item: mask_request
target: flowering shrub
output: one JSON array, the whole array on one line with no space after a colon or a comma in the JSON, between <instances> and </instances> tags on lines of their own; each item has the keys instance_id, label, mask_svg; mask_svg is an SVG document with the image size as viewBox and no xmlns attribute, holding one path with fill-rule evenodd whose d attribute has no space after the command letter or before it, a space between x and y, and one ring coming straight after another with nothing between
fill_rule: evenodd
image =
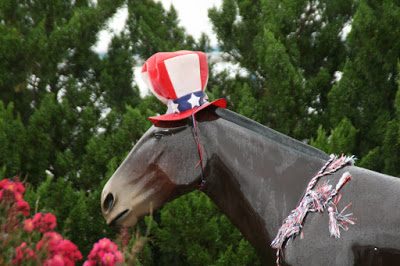
<instances>
[{"instance_id":1,"label":"flowering shrub","mask_svg":"<svg viewBox=\"0 0 400 266\"><path fill-rule=\"evenodd\" d=\"M76 245L69 240L65 239L58 233L54 231L57 224L57 219L53 214L39 212L35 214L30 218L26 218L30 213L30 206L24 199L25 186L17 180L4 179L0 181L0 265L34 265L57 266L68 266L73 265L82 260L82 255ZM96 265L107 266L121 265L124 261L123 253L119 250L117 245L106 237L95 243L83 265L88 266L92 266ZM121 242L123 250L127 252L127 247L130 237L125 229ZM134 256L127 254L127 261L130 265L134 263ZM144 237L137 242L144 242ZM132 249L133 250L138 248L134 245Z\"/></svg>"},{"instance_id":2,"label":"flowering shrub","mask_svg":"<svg viewBox=\"0 0 400 266\"><path fill-rule=\"evenodd\" d=\"M24 230L27 232L32 232L33 230L37 230L42 233L45 233L52 230L56 227L56 218L53 214L49 213L44 214L40 213L36 213L31 219L26 219L24 222Z\"/></svg>"},{"instance_id":3,"label":"flowering shrub","mask_svg":"<svg viewBox=\"0 0 400 266\"><path fill-rule=\"evenodd\" d=\"M78 249L75 244L68 240L63 239L62 236L55 232L46 232L43 237L36 245L36 250L45 254L47 254L46 259L44 262L44 265L52 266L53 265L66 265L64 266L74 265L76 261L83 259L81 253ZM63 264L59 263L62 262Z\"/></svg>"},{"instance_id":4,"label":"flowering shrub","mask_svg":"<svg viewBox=\"0 0 400 266\"><path fill-rule=\"evenodd\" d=\"M28 217L30 210L29 204L23 199L23 195L25 191L25 188L21 182L15 182L4 179L0 181L0 200L6 206L8 211L15 216L21 214Z\"/></svg>"},{"instance_id":5,"label":"flowering shrub","mask_svg":"<svg viewBox=\"0 0 400 266\"><path fill-rule=\"evenodd\" d=\"M18 265L22 264L22 262L35 261L36 259L36 253L32 249L27 246L26 242L22 242L15 250L15 256L13 260L12 261L13 264Z\"/></svg>"},{"instance_id":6,"label":"flowering shrub","mask_svg":"<svg viewBox=\"0 0 400 266\"><path fill-rule=\"evenodd\" d=\"M84 266L94 266L99 264L109 266L117 264L115 263L123 262L123 258L122 254L118 249L117 245L108 239L104 238L95 243L93 248L88 256L88 260L85 261Z\"/></svg>"}]
</instances>

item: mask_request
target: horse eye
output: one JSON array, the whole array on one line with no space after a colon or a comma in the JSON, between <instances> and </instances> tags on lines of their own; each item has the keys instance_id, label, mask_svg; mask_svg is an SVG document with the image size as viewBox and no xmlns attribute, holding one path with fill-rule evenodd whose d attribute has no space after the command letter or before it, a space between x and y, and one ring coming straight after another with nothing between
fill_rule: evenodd
<instances>
[{"instance_id":1,"label":"horse eye","mask_svg":"<svg viewBox=\"0 0 400 266\"><path fill-rule=\"evenodd\" d=\"M181 126L183 127L178 127L170 129L166 129L158 131L153 133L153 135L156 139L160 139L164 136L169 136L179 132L187 128L186 126Z\"/></svg>"},{"instance_id":2,"label":"horse eye","mask_svg":"<svg viewBox=\"0 0 400 266\"><path fill-rule=\"evenodd\" d=\"M155 132L154 135L155 138L159 140L160 139L163 137L163 134L159 132Z\"/></svg>"}]
</instances>

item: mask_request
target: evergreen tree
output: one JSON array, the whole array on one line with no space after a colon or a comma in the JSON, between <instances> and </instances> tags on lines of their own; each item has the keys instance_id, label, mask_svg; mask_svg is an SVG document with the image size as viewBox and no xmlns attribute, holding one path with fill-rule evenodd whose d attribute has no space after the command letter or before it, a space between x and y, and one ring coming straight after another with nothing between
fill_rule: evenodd
<instances>
[{"instance_id":1,"label":"evergreen tree","mask_svg":"<svg viewBox=\"0 0 400 266\"><path fill-rule=\"evenodd\" d=\"M339 32L352 16L354 9L353 1L246 1L224 0L221 9L211 9L209 15L217 34L222 51L229 55L229 59L238 63L249 72L248 82L254 98L259 99L258 121L297 138L306 139L313 135L319 124L327 125L325 112L327 105L326 97L335 73L339 69L346 55L345 45L341 40ZM225 94L231 94L228 88Z\"/></svg>"},{"instance_id":2,"label":"evergreen tree","mask_svg":"<svg viewBox=\"0 0 400 266\"><path fill-rule=\"evenodd\" d=\"M387 123L385 135L384 134L383 144L379 154L381 156L383 163L383 169L385 173L396 176L400 176L400 166L399 162L400 154L400 79L398 75L397 81L398 87L394 103L395 112L395 116L392 120ZM400 65L398 65L399 72L400 74Z\"/></svg>"},{"instance_id":3,"label":"evergreen tree","mask_svg":"<svg viewBox=\"0 0 400 266\"><path fill-rule=\"evenodd\" d=\"M123 33L119 36L115 36L112 40L109 49L102 62L102 66L100 76L100 90L104 95L104 100L107 105L122 112L124 111L126 105L135 106L139 103L139 91L137 87L132 87L133 80L132 69L135 63L133 56L133 52L131 49L131 44L128 34Z\"/></svg>"},{"instance_id":4,"label":"evergreen tree","mask_svg":"<svg viewBox=\"0 0 400 266\"><path fill-rule=\"evenodd\" d=\"M98 62L98 56L90 49L97 39L96 34L104 25L106 21L122 3L122 1L106 0L99 0L95 6L88 1L23 1L7 0L0 3L0 41L1 45L0 52L0 68L1 72L0 81L0 97L6 104L13 100L17 111L21 114L24 121L28 119L32 112L32 108L37 107L43 95L50 91L56 94L61 90L62 80L70 74L82 80L91 75L90 66Z\"/></svg>"},{"instance_id":5,"label":"evergreen tree","mask_svg":"<svg viewBox=\"0 0 400 266\"><path fill-rule=\"evenodd\" d=\"M146 59L157 52L191 49L196 46L193 37L187 35L182 27L178 26L178 18L176 10L173 6L167 11L163 8L161 3L150 0L130 0L128 3L129 17L128 15L127 27L130 33L130 40L131 40L134 53Z\"/></svg>"},{"instance_id":6,"label":"evergreen tree","mask_svg":"<svg viewBox=\"0 0 400 266\"><path fill-rule=\"evenodd\" d=\"M247 81L227 81L226 76L215 76L222 81L212 81L216 86L213 92L219 96L224 95L231 100L230 106L235 110L250 115L258 121L302 140L308 140L317 133L312 143L328 152L343 152L355 154L360 158L359 164L375 170L395 174L399 157L396 151L397 123L393 121L395 114L394 101L397 88L396 81L398 73L396 67L400 53L398 40L399 35L400 11L399 3L394 1L250 1L224 0L221 8L210 10L209 15L217 34L222 51L228 54L227 60L239 63L248 73ZM258 99L256 107L252 109L253 114L247 110L238 107L251 103L253 99ZM232 96L247 91L246 96L241 98ZM331 135L326 135L327 130L332 130ZM351 28L350 34L345 33Z\"/></svg>"},{"instance_id":7,"label":"evergreen tree","mask_svg":"<svg viewBox=\"0 0 400 266\"><path fill-rule=\"evenodd\" d=\"M348 119L344 118L338 125L338 126L331 130L331 133L328 137L322 127L318 127L317 136L315 140L311 139L311 145L321 149L328 153L332 154L346 154L351 155L353 150L354 150L355 146L356 135L357 131Z\"/></svg>"},{"instance_id":8,"label":"evergreen tree","mask_svg":"<svg viewBox=\"0 0 400 266\"><path fill-rule=\"evenodd\" d=\"M400 4L395 1L360 1L353 19L352 28L347 41L348 57L343 69L343 77L338 84L333 87L329 94L329 112L331 124L336 125L345 115L359 131L354 152L360 156L364 156L372 149L381 145L385 137L386 125L394 116L394 101L397 88L397 71L396 67L399 59L400 51L400 45L398 41L400 24Z\"/></svg>"},{"instance_id":9,"label":"evergreen tree","mask_svg":"<svg viewBox=\"0 0 400 266\"><path fill-rule=\"evenodd\" d=\"M24 151L24 147L26 146L26 130L19 117L15 115L13 103L9 103L8 106L4 106L3 102L0 100L0 167L2 168L0 172L5 176L10 176L14 175L19 174L22 169L20 168L22 164Z\"/></svg>"},{"instance_id":10,"label":"evergreen tree","mask_svg":"<svg viewBox=\"0 0 400 266\"><path fill-rule=\"evenodd\" d=\"M155 243L160 250L159 258L155 261L156 265L260 265L260 263L254 249L250 247L248 242L242 239L240 234L227 219L227 217L220 214L217 208L208 197L200 192L193 192L180 198L166 205L161 211L161 215L160 220L154 234L154 238Z\"/></svg>"}]
</instances>

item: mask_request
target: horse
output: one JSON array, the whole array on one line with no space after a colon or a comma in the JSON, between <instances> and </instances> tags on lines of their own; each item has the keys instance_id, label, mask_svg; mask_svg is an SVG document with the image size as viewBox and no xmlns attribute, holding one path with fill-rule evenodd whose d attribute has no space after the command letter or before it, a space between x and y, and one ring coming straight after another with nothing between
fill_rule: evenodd
<instances>
[{"instance_id":1,"label":"horse","mask_svg":"<svg viewBox=\"0 0 400 266\"><path fill-rule=\"evenodd\" d=\"M101 199L101 209L108 225L132 226L152 209L157 209L167 202L196 189L205 181L205 185L202 189L254 247L265 265L275 265L275 253L270 244L284 220L296 206L303 195L308 182L325 163L330 158L326 153L226 109L212 107L197 113L195 121L191 118L175 122L166 122L151 126L133 148L103 188ZM350 172L353 178L341 191L342 196L340 204L352 202L352 211L357 219L356 224L352 226L338 238L330 237L328 231L328 216L326 212L308 214L302 228L302 237L295 237L286 243L283 260L285 265L398 265L400 260L400 232L399 228L400 214L397 210L400 199L400 179L355 166L347 166L328 178L330 182L337 183L344 171ZM193 125L195 123L201 145L199 148Z\"/></svg>"}]
</instances>

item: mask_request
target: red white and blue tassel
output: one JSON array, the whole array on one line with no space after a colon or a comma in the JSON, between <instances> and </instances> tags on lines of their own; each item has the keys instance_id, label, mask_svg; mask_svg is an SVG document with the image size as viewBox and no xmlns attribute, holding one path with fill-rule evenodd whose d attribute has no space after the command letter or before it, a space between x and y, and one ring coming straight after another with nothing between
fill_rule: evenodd
<instances>
[{"instance_id":1,"label":"red white and blue tassel","mask_svg":"<svg viewBox=\"0 0 400 266\"><path fill-rule=\"evenodd\" d=\"M331 175L346 166L353 165L355 160L354 156L348 157L343 155L339 157L332 154L327 162L315 176L309 182L304 195L299 204L289 215L284 221L271 245L272 248L276 249L276 264L280 266L284 247L288 240L293 238L302 233L301 230L308 212L322 212L327 208L329 215L329 232L331 237L340 238L340 229L348 230L349 225L355 224L355 220L352 213L344 214L344 211L352 204L348 204L340 213L337 208L337 205L341 197L339 191L351 180L351 176L349 172L344 173L334 188L328 181L314 189L319 179L325 176Z\"/></svg>"}]
</instances>

